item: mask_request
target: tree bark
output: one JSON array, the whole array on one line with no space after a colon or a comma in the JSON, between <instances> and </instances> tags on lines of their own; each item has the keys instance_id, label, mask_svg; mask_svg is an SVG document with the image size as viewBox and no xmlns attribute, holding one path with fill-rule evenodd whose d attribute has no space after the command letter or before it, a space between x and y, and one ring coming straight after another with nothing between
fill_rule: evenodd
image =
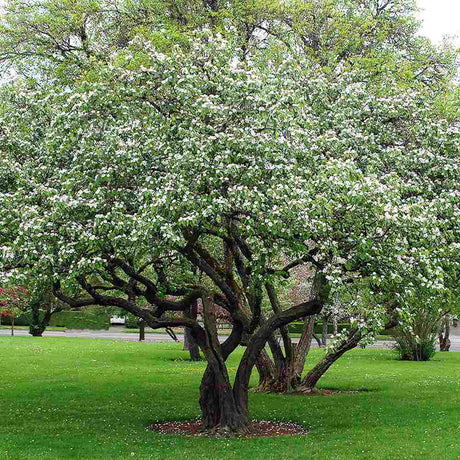
<instances>
[{"instance_id":1,"label":"tree bark","mask_svg":"<svg viewBox=\"0 0 460 460\"><path fill-rule=\"evenodd\" d=\"M285 351L286 357L282 354L282 350L273 343L273 337L269 336L268 340L274 359L274 364L268 356L260 362L256 363L260 376L261 372L260 368L265 361L267 367L270 365L275 368L265 372L263 380L259 384L256 391L260 391L278 393L283 393L295 390L301 382L301 378L305 364L306 358L311 346L312 336L318 340L319 347L322 344L314 334L315 315L309 314L304 317L304 326L300 340L296 346L292 344L289 337L285 338L288 329L284 326L280 328L281 333L285 347ZM320 307L318 311L320 311L329 294L329 287L324 276L321 272L317 272L313 281L311 292L312 296L318 300ZM279 304L272 285L266 284L266 288L274 311L278 315L281 311Z\"/></svg>"},{"instance_id":2,"label":"tree bark","mask_svg":"<svg viewBox=\"0 0 460 460\"><path fill-rule=\"evenodd\" d=\"M301 317L310 316L319 313L323 305L320 301L315 299L300 304L272 317L263 324L252 336L238 367L234 385L234 393L238 406L247 408L247 403L249 382L252 370L256 362L268 339L272 336L274 331Z\"/></svg>"},{"instance_id":3,"label":"tree bark","mask_svg":"<svg viewBox=\"0 0 460 460\"><path fill-rule=\"evenodd\" d=\"M235 399L226 368L226 366L218 366L216 361L209 364L203 377L200 388L200 398L199 400L202 413L203 425L204 429L211 429L222 434L238 432L248 424L249 420L246 413L246 408L238 405Z\"/></svg>"},{"instance_id":4,"label":"tree bark","mask_svg":"<svg viewBox=\"0 0 460 460\"><path fill-rule=\"evenodd\" d=\"M314 329L316 317L314 315L305 318L304 323L304 328L300 339L298 343L295 347L294 369L294 373L293 377L294 385L292 386L296 387L300 384L307 356L310 350Z\"/></svg>"},{"instance_id":5,"label":"tree bark","mask_svg":"<svg viewBox=\"0 0 460 460\"><path fill-rule=\"evenodd\" d=\"M193 337L191 329L185 326L184 331L184 349L189 351L191 361L200 361L201 359L198 345L195 341ZM198 311L198 305L197 301L194 301L189 309L184 310L184 316L196 320Z\"/></svg>"},{"instance_id":6,"label":"tree bark","mask_svg":"<svg viewBox=\"0 0 460 460\"><path fill-rule=\"evenodd\" d=\"M323 317L323 323L321 340L322 346L325 347L327 346L328 330L328 323L327 318Z\"/></svg>"},{"instance_id":7,"label":"tree bark","mask_svg":"<svg viewBox=\"0 0 460 460\"><path fill-rule=\"evenodd\" d=\"M264 348L259 355L256 362L256 366L259 376L259 381L258 385L255 390L257 392L272 392L273 385L276 379L276 372L275 365Z\"/></svg>"},{"instance_id":8,"label":"tree bark","mask_svg":"<svg viewBox=\"0 0 460 460\"><path fill-rule=\"evenodd\" d=\"M211 429L224 435L241 431L249 422L249 415L247 411L247 399L244 404L236 399L231 386L225 361L232 349L236 348L238 342L233 343L224 351L218 339L213 301L210 296L203 295L203 315L206 337L201 347L208 362L208 366L203 377L200 389L200 404L202 412L204 429ZM229 337L230 342L233 337Z\"/></svg>"},{"instance_id":9,"label":"tree bark","mask_svg":"<svg viewBox=\"0 0 460 460\"><path fill-rule=\"evenodd\" d=\"M145 321L141 319L139 323L139 341L145 341Z\"/></svg>"},{"instance_id":10,"label":"tree bark","mask_svg":"<svg viewBox=\"0 0 460 460\"><path fill-rule=\"evenodd\" d=\"M254 392L280 393L287 392L291 385L291 379L293 366L292 361L287 358L283 355L282 350L277 341L272 335L268 340L268 342L274 359L273 361L263 348L257 358L255 365L259 373L259 383Z\"/></svg>"},{"instance_id":11,"label":"tree bark","mask_svg":"<svg viewBox=\"0 0 460 460\"><path fill-rule=\"evenodd\" d=\"M443 320L443 327L441 331L439 333L439 339L440 351L444 351L447 352L450 350L451 342L449 338L450 334L450 319L451 318L447 317Z\"/></svg>"},{"instance_id":12,"label":"tree bark","mask_svg":"<svg viewBox=\"0 0 460 460\"><path fill-rule=\"evenodd\" d=\"M321 377L323 376L332 365L335 362L346 352L356 347L361 339L361 333L356 329L352 329L347 336L341 343L328 353L326 355L314 368L309 371L300 385L297 390L301 392L309 392L316 391L316 386Z\"/></svg>"},{"instance_id":13,"label":"tree bark","mask_svg":"<svg viewBox=\"0 0 460 460\"><path fill-rule=\"evenodd\" d=\"M306 359L310 349L315 321L315 315L307 316L304 321L304 328L299 343L294 345L293 356L280 360L275 360L275 364L263 349L256 363L260 378L256 391L271 393L285 393L296 389L300 383Z\"/></svg>"}]
</instances>

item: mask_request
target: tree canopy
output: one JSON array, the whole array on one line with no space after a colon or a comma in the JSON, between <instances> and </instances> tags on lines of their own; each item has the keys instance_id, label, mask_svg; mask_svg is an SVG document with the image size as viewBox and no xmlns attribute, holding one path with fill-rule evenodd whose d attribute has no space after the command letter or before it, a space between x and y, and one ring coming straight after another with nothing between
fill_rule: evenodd
<instances>
[{"instance_id":1,"label":"tree canopy","mask_svg":"<svg viewBox=\"0 0 460 460\"><path fill-rule=\"evenodd\" d=\"M451 95L452 57L415 38L409 2L321 2L315 6L322 25L314 34L298 18L317 2L303 2L297 17L280 7L257 10L263 18L248 40L242 40L241 25L255 19L246 11L244 21L230 19L221 9L205 8L206 15L185 34L189 20L170 22L181 35L165 43L151 33L163 30L149 23L120 44L102 33L106 23L83 22L88 37L79 44L71 33L94 10L81 2L69 2L76 16L54 17L45 14L46 8L62 8L59 3L31 3L30 8L39 20L40 34L28 35L36 21L13 13L0 35L10 48L4 58L38 72L37 78L22 78L3 91L0 121L0 266L4 281L53 283L56 296L76 308L92 304L121 307L142 318L152 327L186 325L209 361L200 393L205 426L238 429L248 423L247 394L250 373L267 341L276 354L273 333L295 319L319 313L331 291L369 283L376 310L390 298L404 310L422 290L425 299L450 299L457 288L459 261L458 128L451 110L443 110L439 101ZM282 311L275 287L299 264L309 265L316 273L312 296ZM234 328L226 342L219 345L214 318L213 302L228 311ZM232 389L224 362L239 343L247 346ZM185 313L199 297L203 305L204 327ZM94 3L97 18L105 18L107 4ZM261 309L264 296L274 311L268 318ZM383 14L388 29L375 29ZM57 45L52 39L58 32L63 34ZM228 26L221 34L219 24Z\"/></svg>"}]
</instances>

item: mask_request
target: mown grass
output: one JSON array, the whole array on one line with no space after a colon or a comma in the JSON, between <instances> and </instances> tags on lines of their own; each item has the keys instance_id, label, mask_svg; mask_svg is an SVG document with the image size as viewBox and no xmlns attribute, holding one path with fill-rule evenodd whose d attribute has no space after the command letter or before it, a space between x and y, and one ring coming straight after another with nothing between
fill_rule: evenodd
<instances>
[{"instance_id":1,"label":"mown grass","mask_svg":"<svg viewBox=\"0 0 460 460\"><path fill-rule=\"evenodd\" d=\"M66 328L65 327L55 326L49 326L45 329L48 331L61 331L65 332L66 330ZM29 326L16 326L15 324L14 329L15 330L29 330ZM0 325L0 329L4 329L11 330L11 325Z\"/></svg>"},{"instance_id":2,"label":"mown grass","mask_svg":"<svg viewBox=\"0 0 460 460\"><path fill-rule=\"evenodd\" d=\"M299 422L309 427L310 432L307 436L253 439L211 439L163 435L145 430L148 425L157 420L189 419L199 416L198 386L205 364L186 361L187 356L178 344L148 343L102 340L60 338L0 337L0 458L88 458L120 459L125 458L179 459L187 458L224 459L460 459L460 353L437 353L432 361L425 363L398 362L389 350L353 350L333 367L322 382L322 387L338 389L366 389L363 393L311 397L251 394L250 407L253 418ZM313 350L310 366L321 356L322 350ZM234 358L229 362L230 370L235 371L238 360Z\"/></svg>"}]
</instances>

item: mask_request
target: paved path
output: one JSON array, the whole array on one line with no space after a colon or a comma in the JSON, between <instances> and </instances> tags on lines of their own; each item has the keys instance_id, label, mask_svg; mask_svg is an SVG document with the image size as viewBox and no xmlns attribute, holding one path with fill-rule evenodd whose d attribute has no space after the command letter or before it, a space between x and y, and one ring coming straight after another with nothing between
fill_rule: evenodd
<instances>
[{"instance_id":1,"label":"paved path","mask_svg":"<svg viewBox=\"0 0 460 460\"><path fill-rule=\"evenodd\" d=\"M134 341L138 340L138 333L127 333L119 328L110 328L110 331L90 331L86 330L80 331L74 331L70 330L65 332L59 331L45 331L44 336L53 337L94 338L92 339L108 339ZM450 336L451 344L450 351L460 351L460 323L457 328L452 328ZM145 336L147 342L168 342L172 341L171 337L165 333L146 333ZM370 346L370 348L392 348L394 342L390 341L378 340L375 344ZM29 336L28 330L15 330L15 336ZM9 336L11 333L9 329L0 329L0 336ZM177 334L179 341L183 341L183 334ZM317 343L313 339L311 347L317 347ZM225 340L227 336L219 336L221 341ZM293 342L298 342L298 339L293 339Z\"/></svg>"}]
</instances>

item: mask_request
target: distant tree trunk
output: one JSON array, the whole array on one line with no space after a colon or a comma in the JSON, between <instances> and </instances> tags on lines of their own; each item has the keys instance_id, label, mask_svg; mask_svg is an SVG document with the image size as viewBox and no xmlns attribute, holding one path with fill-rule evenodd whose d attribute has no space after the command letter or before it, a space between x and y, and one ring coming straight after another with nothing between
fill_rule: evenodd
<instances>
[{"instance_id":1,"label":"distant tree trunk","mask_svg":"<svg viewBox=\"0 0 460 460\"><path fill-rule=\"evenodd\" d=\"M184 350L188 350L190 354L191 361L200 361L201 359L199 348L198 344L196 342L193 337L191 329L185 326L184 331ZM198 312L198 302L194 301L189 309L184 311L184 316L196 320Z\"/></svg>"},{"instance_id":2,"label":"distant tree trunk","mask_svg":"<svg viewBox=\"0 0 460 460\"><path fill-rule=\"evenodd\" d=\"M12 315L11 330L11 336L14 336L14 314Z\"/></svg>"},{"instance_id":3,"label":"distant tree trunk","mask_svg":"<svg viewBox=\"0 0 460 460\"><path fill-rule=\"evenodd\" d=\"M142 318L139 323L139 341L144 341L145 339L145 322Z\"/></svg>"},{"instance_id":4,"label":"distant tree trunk","mask_svg":"<svg viewBox=\"0 0 460 460\"><path fill-rule=\"evenodd\" d=\"M185 351L189 351L190 346L189 348L190 337L189 337L191 333L189 329L190 328L184 327L184 335L183 350Z\"/></svg>"},{"instance_id":5,"label":"distant tree trunk","mask_svg":"<svg viewBox=\"0 0 460 460\"><path fill-rule=\"evenodd\" d=\"M324 316L323 321L322 333L321 342L323 347L325 347L327 344L328 332L328 320Z\"/></svg>"},{"instance_id":6,"label":"distant tree trunk","mask_svg":"<svg viewBox=\"0 0 460 460\"><path fill-rule=\"evenodd\" d=\"M185 327L184 330L184 350L189 351L191 361L199 361L202 359L201 358L198 345L196 344L194 340L191 332L189 328Z\"/></svg>"},{"instance_id":7,"label":"distant tree trunk","mask_svg":"<svg viewBox=\"0 0 460 460\"><path fill-rule=\"evenodd\" d=\"M439 339L440 351L449 351L451 344L451 342L449 338L450 334L450 319L447 315L446 317L443 321L443 327L439 333Z\"/></svg>"},{"instance_id":8,"label":"distant tree trunk","mask_svg":"<svg viewBox=\"0 0 460 460\"><path fill-rule=\"evenodd\" d=\"M46 318L47 320L46 313L43 318L40 318L40 311L38 303L33 303L30 307L32 311L32 316L31 321L29 327L29 334L35 337L41 337L47 326L48 325L49 317L47 322Z\"/></svg>"},{"instance_id":9,"label":"distant tree trunk","mask_svg":"<svg viewBox=\"0 0 460 460\"><path fill-rule=\"evenodd\" d=\"M316 341L319 348L322 348L323 347L322 344L320 337L319 338L317 334L316 334L314 330L313 331L312 336L315 340Z\"/></svg>"},{"instance_id":10,"label":"distant tree trunk","mask_svg":"<svg viewBox=\"0 0 460 460\"><path fill-rule=\"evenodd\" d=\"M333 334L336 335L338 334L338 322L336 317L334 317L333 320L332 324L333 326Z\"/></svg>"}]
</instances>

